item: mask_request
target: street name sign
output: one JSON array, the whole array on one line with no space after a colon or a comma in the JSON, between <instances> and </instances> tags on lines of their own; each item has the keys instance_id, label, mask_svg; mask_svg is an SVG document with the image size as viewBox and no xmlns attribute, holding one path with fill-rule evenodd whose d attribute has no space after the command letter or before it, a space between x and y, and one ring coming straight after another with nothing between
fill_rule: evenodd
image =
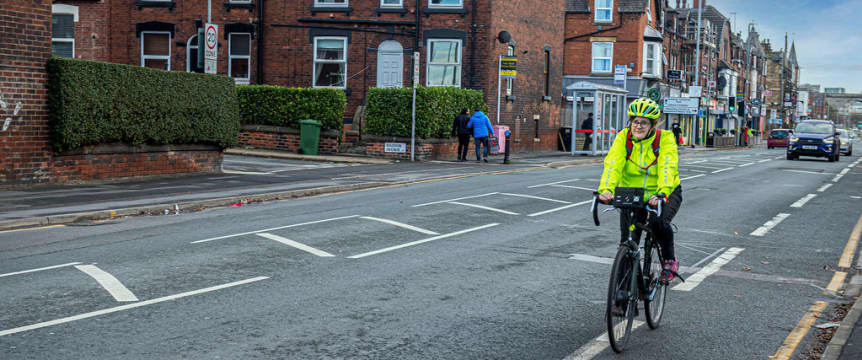
<instances>
[{"instance_id":1,"label":"street name sign","mask_svg":"<svg viewBox=\"0 0 862 360\"><path fill-rule=\"evenodd\" d=\"M392 143L386 142L388 143L384 143L384 152L387 153L406 153L406 143Z\"/></svg>"}]
</instances>

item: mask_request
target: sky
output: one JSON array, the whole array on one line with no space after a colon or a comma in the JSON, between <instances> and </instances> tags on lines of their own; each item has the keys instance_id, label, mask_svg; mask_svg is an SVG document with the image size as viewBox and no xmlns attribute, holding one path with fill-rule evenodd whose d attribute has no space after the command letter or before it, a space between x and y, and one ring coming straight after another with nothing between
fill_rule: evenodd
<instances>
[{"instance_id":1,"label":"sky","mask_svg":"<svg viewBox=\"0 0 862 360\"><path fill-rule=\"evenodd\" d=\"M784 47L784 33L788 33L788 47L795 41L797 59L800 66L800 83L821 84L821 90L826 87L844 87L848 93L862 93L862 33L859 28L862 12L862 0L706 0L706 5L711 5L729 18L734 32L742 32L743 40L747 39L749 23L753 22L762 39L769 38L774 51ZM670 0L671 6L676 6L676 1Z\"/></svg>"}]
</instances>

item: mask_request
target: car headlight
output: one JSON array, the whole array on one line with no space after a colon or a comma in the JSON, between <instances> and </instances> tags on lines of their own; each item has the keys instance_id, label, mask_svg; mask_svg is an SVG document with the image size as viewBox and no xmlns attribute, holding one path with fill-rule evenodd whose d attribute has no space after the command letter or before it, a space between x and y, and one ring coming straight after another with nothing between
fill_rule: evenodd
<instances>
[{"instance_id":1,"label":"car headlight","mask_svg":"<svg viewBox=\"0 0 862 360\"><path fill-rule=\"evenodd\" d=\"M798 137L792 136L789 139L790 142L797 142L799 140Z\"/></svg>"},{"instance_id":2,"label":"car headlight","mask_svg":"<svg viewBox=\"0 0 862 360\"><path fill-rule=\"evenodd\" d=\"M832 144L834 141L834 139L830 139L832 138L828 139L824 139L823 142L827 144Z\"/></svg>"},{"instance_id":3,"label":"car headlight","mask_svg":"<svg viewBox=\"0 0 862 360\"><path fill-rule=\"evenodd\" d=\"M841 141L841 145L843 146L847 146L848 143L845 141Z\"/></svg>"}]
</instances>

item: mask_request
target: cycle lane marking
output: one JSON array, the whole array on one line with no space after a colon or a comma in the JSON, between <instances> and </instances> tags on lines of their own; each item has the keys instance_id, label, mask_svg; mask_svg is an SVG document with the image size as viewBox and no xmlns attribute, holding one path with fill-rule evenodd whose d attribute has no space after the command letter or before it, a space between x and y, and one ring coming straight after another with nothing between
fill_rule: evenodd
<instances>
[{"instance_id":1,"label":"cycle lane marking","mask_svg":"<svg viewBox=\"0 0 862 360\"><path fill-rule=\"evenodd\" d=\"M573 353L564 358L564 360L588 360L593 358L609 347L610 344L607 332L606 332L591 341L591 342L585 345ZM633 332L645 323L641 321L635 320L633 322L631 331ZM624 322L617 325L618 326L624 326L628 325Z\"/></svg>"},{"instance_id":2,"label":"cycle lane marking","mask_svg":"<svg viewBox=\"0 0 862 360\"><path fill-rule=\"evenodd\" d=\"M347 257L351 259L356 259L400 249L433 241L442 239L467 233L481 230L500 225L499 223L492 223L481 226L441 235L425 239L385 248L360 254Z\"/></svg>"},{"instance_id":3,"label":"cycle lane marking","mask_svg":"<svg viewBox=\"0 0 862 360\"><path fill-rule=\"evenodd\" d=\"M22 274L35 272L47 270L59 268L71 266L82 264L81 262L73 262L69 263L51 266L33 269L26 270L7 273L4 274L0 274L0 278Z\"/></svg>"},{"instance_id":4,"label":"cycle lane marking","mask_svg":"<svg viewBox=\"0 0 862 360\"><path fill-rule=\"evenodd\" d=\"M679 284L673 287L672 290L683 291L690 291L694 289L708 277L716 272L724 265L731 261L740 253L745 249L743 248L732 247L711 261L709 264L702 268L697 272L687 278L685 282Z\"/></svg>"},{"instance_id":5,"label":"cycle lane marking","mask_svg":"<svg viewBox=\"0 0 862 360\"><path fill-rule=\"evenodd\" d=\"M91 277L111 295L117 302L134 302L139 300L134 294L115 277L109 273L101 269L94 265L76 265L75 268L83 272Z\"/></svg>"},{"instance_id":6,"label":"cycle lane marking","mask_svg":"<svg viewBox=\"0 0 862 360\"><path fill-rule=\"evenodd\" d=\"M768 221L762 226L750 233L751 236L760 236L760 237L764 236L773 228L779 224L788 217L790 216L790 214L784 213L780 213L772 219Z\"/></svg>"},{"instance_id":7,"label":"cycle lane marking","mask_svg":"<svg viewBox=\"0 0 862 360\"><path fill-rule=\"evenodd\" d=\"M268 233L258 233L255 235L262 237L275 241L318 256L321 257L335 257L332 254L292 240L276 235Z\"/></svg>"},{"instance_id":8,"label":"cycle lane marking","mask_svg":"<svg viewBox=\"0 0 862 360\"><path fill-rule=\"evenodd\" d=\"M814 194L809 194L801 198L792 204L791 203L791 207L795 208L799 208L803 207L806 203L818 195Z\"/></svg>"}]
</instances>

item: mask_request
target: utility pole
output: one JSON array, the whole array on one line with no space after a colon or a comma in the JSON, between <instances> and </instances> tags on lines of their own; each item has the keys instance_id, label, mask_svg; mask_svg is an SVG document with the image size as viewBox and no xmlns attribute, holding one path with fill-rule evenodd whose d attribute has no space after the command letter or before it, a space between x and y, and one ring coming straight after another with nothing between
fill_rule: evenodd
<instances>
[{"instance_id":1,"label":"utility pole","mask_svg":"<svg viewBox=\"0 0 862 360\"><path fill-rule=\"evenodd\" d=\"M782 49L781 69L780 80L780 94L779 105L781 117L782 125L784 125L785 115L785 105L784 107L785 91L784 77L785 69L785 64L787 49L787 33L785 33L785 44L784 49ZM790 124L786 124L789 126Z\"/></svg>"},{"instance_id":2,"label":"utility pole","mask_svg":"<svg viewBox=\"0 0 862 360\"><path fill-rule=\"evenodd\" d=\"M700 2L700 6L698 6L698 18L696 36L696 62L695 67L695 86L700 86L700 78L699 74L700 62L701 55L700 54L700 46L702 33L701 32L702 10L703 10L704 0L695 0ZM696 135L700 130L698 125L700 117L696 115L695 122L692 127L694 128L693 135ZM702 87L701 92L698 96L698 109L702 98ZM690 144L693 148L695 143L693 140ZM691 136L697 140L698 136ZM700 109L697 110L700 112Z\"/></svg>"}]
</instances>

